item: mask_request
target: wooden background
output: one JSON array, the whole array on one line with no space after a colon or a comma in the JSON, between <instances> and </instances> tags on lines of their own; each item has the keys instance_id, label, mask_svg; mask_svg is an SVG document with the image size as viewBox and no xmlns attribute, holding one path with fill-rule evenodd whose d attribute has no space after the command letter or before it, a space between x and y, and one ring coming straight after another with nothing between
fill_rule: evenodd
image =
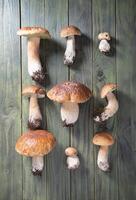
<instances>
[{"instance_id":1,"label":"wooden background","mask_svg":"<svg viewBox=\"0 0 136 200\"><path fill-rule=\"evenodd\" d=\"M125 200L136 200L136 91L136 0L31 0L0 0L0 200ZM27 71L27 57L26 48L27 42L26 38L20 39L16 34L17 29L24 26L42 26L47 28L50 32L52 36L52 41L41 41L41 60L47 71L47 79L45 85L47 90L57 83L66 80L77 80L87 85L94 92L94 98L85 104L80 106L80 114L79 119L74 128L70 129L62 127L59 110L61 106L47 99L41 100L40 104L44 118L43 127L54 133L57 139L58 143L54 151L45 158L45 167L42 177L34 177L31 173L31 159L19 156L14 150L15 142L22 132L27 130L28 108L29 103L27 99L21 97L22 86L32 83ZM118 114L113 118L107 121L103 126L94 123L92 118L95 108L106 103L99 98L99 90L105 82L117 82L119 89L117 93L117 97L119 101L120 107ZM96 161L98 148L92 145L91 141L95 132L101 130L110 130L116 138L116 143L110 150L110 160L112 167L111 173L104 173L97 168ZM61 27L70 24L78 26L82 32L82 37L77 40L77 60L73 67L69 68L63 65L63 57L66 41L60 38L59 34ZM80 155L81 165L78 170L71 172L67 170L65 163L64 149L70 145L77 147ZM97 36L100 31L109 31L112 37L112 52L110 56L103 55L99 52Z\"/></svg>"}]
</instances>

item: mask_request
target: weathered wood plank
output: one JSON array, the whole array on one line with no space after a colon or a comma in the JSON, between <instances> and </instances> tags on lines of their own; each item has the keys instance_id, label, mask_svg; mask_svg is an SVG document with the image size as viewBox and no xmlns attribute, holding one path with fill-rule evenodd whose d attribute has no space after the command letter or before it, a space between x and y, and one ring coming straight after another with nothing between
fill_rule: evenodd
<instances>
[{"instance_id":1,"label":"weathered wood plank","mask_svg":"<svg viewBox=\"0 0 136 200\"><path fill-rule=\"evenodd\" d=\"M62 127L60 115L60 105L47 99L45 104L46 109L47 127L49 131L53 132L56 137L57 141L57 145L53 152L48 156L47 161L47 182L46 180L47 195L46 199L49 200L70 200L70 175L67 169L66 165L64 152L66 147L69 146L69 129ZM68 71L67 67L63 63L63 56L65 48L66 42L64 38L60 38L60 31L62 27L68 24L68 0L58 0L57 3L53 0L45 0L45 25L46 23L51 31L52 40L45 44L45 49L47 65L48 81L47 79L46 86L47 90L51 88L54 85L60 82L67 80L68 75Z\"/></svg>"},{"instance_id":2,"label":"weathered wood plank","mask_svg":"<svg viewBox=\"0 0 136 200\"><path fill-rule=\"evenodd\" d=\"M93 6L92 10L93 20L93 41L94 39L93 46L93 89L95 97L94 102L94 110L100 107L104 103L100 98L100 90L101 88L105 83L112 82L116 83L116 69L115 54L116 56L115 41L115 0L106 0L102 1L98 0L93 0ZM110 158L112 169L110 173L105 173L99 170L97 164L95 164L95 199L97 200L101 200L105 199L107 200L111 199L113 200L118 199L118 190L117 163L117 158L116 160L117 153L117 149L116 144L115 144L110 151ZM112 37L112 41L111 45L112 49L111 53L109 56L103 55L105 54L100 53L98 48L99 42L97 38L100 32L108 32L110 33ZM116 133L116 116L111 119L109 119L104 125L98 124L100 123L95 123L94 133L98 131L105 131L107 130L111 132L115 137ZM97 158L98 150L99 146L98 149L95 145L94 150L95 148L95 156L97 160Z\"/></svg>"},{"instance_id":3,"label":"weathered wood plank","mask_svg":"<svg viewBox=\"0 0 136 200\"><path fill-rule=\"evenodd\" d=\"M80 158L81 164L80 168L75 171L71 172L71 200L83 200L81 199L87 200L94 199L94 167L93 150L93 146L91 142L93 135L93 124L92 117L93 103L92 99L86 103L80 106L80 113L79 118L75 126L72 130L71 139L71 145L77 148L79 152L79 156ZM80 28L82 35L80 38L77 38L76 47L77 51L77 55L75 64L70 68L70 80L76 80L83 83L92 89L92 16L91 12L92 10L92 6L91 1L85 1L81 0L79 1L75 1L69 0L69 24L72 24Z\"/></svg>"},{"instance_id":4,"label":"weathered wood plank","mask_svg":"<svg viewBox=\"0 0 136 200\"><path fill-rule=\"evenodd\" d=\"M15 143L20 134L21 130L21 82L20 78L21 74L20 61L20 44L19 40L16 35L16 31L20 24L19 17L19 1L13 0L10 1L6 0L1 0L0 3L0 64L0 69L1 67L0 76L0 178L1 182L0 187L0 199L3 200L5 199L14 200L22 199L22 161L21 157L16 154L15 150ZM12 22L14 18L14 23Z\"/></svg>"},{"instance_id":5,"label":"weathered wood plank","mask_svg":"<svg viewBox=\"0 0 136 200\"><path fill-rule=\"evenodd\" d=\"M132 200L136 199L136 183L135 179L136 175L136 136L135 132L136 126L136 97L135 93L136 87L136 75L135 60L136 44L135 46L136 38L136 4L134 0L127 1L123 1L119 0L120 1L116 1L116 8L117 6L116 15L116 28L117 42L118 40L117 47L117 54L116 58L117 66L117 79L119 87L119 91L118 95L120 104L120 108L118 116L118 159L119 177L118 175L119 181L119 199L127 200L131 198Z\"/></svg>"},{"instance_id":6,"label":"weathered wood plank","mask_svg":"<svg viewBox=\"0 0 136 200\"><path fill-rule=\"evenodd\" d=\"M31 170L31 164L32 166L31 158L28 158L24 157L23 160L23 199L28 200L41 200L45 199L46 195L46 165L45 165L42 177L37 177L32 175ZM21 26L40 26L44 27L44 13L45 15L44 8L44 4L45 6L44 0L36 1L26 0L22 0L21 3ZM27 38L24 37L20 40L22 40L22 87L23 87L29 84L35 84L33 80L32 82L30 75L29 77L27 66L28 66L27 61ZM26 98L22 97L22 115L23 131L27 131L27 123L29 111L29 102ZM44 109L44 100L41 100L42 108L43 111ZM44 115L44 120L45 118L45 113L43 113ZM45 122L44 125L45 127Z\"/></svg>"}]
</instances>

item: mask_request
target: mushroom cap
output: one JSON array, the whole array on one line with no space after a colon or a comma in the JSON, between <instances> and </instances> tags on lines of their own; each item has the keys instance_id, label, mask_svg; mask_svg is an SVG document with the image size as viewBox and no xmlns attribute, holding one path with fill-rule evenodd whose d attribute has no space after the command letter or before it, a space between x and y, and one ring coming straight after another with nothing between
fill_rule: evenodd
<instances>
[{"instance_id":1,"label":"mushroom cap","mask_svg":"<svg viewBox=\"0 0 136 200\"><path fill-rule=\"evenodd\" d=\"M75 26L71 25L69 26L64 27L61 29L60 36L62 37L66 37L75 35L79 35L80 37L81 33L80 29Z\"/></svg>"},{"instance_id":2,"label":"mushroom cap","mask_svg":"<svg viewBox=\"0 0 136 200\"><path fill-rule=\"evenodd\" d=\"M56 101L60 103L67 102L79 103L83 103L87 101L92 95L90 89L83 84L76 82L71 81L68 81L58 84L48 91L47 94L48 98L50 98L52 100Z\"/></svg>"},{"instance_id":3,"label":"mushroom cap","mask_svg":"<svg viewBox=\"0 0 136 200\"><path fill-rule=\"evenodd\" d=\"M25 86L27 87L23 88L22 95L29 97L34 96L36 95L38 99L39 98L44 98L46 94L46 93L45 89L37 85L28 85L30 86Z\"/></svg>"},{"instance_id":4,"label":"mushroom cap","mask_svg":"<svg viewBox=\"0 0 136 200\"><path fill-rule=\"evenodd\" d=\"M110 133L106 132L98 132L98 134L97 132L93 138L93 144L103 146L110 146L114 143L114 139Z\"/></svg>"},{"instance_id":5,"label":"mushroom cap","mask_svg":"<svg viewBox=\"0 0 136 200\"><path fill-rule=\"evenodd\" d=\"M111 37L109 33L107 32L101 32L103 33L99 33L98 38L100 40L101 40L105 39L109 41L111 40Z\"/></svg>"},{"instance_id":6,"label":"mushroom cap","mask_svg":"<svg viewBox=\"0 0 136 200\"><path fill-rule=\"evenodd\" d=\"M101 98L105 98L108 93L113 91L117 89L118 85L117 87L117 84L112 83L108 83L106 84L102 87L101 92L100 94Z\"/></svg>"},{"instance_id":7,"label":"mushroom cap","mask_svg":"<svg viewBox=\"0 0 136 200\"><path fill-rule=\"evenodd\" d=\"M29 130L29 131L20 136L16 143L16 144L15 148L18 153L22 155L30 157L37 156L43 156L49 153L54 147L56 143L56 140L52 133L47 132L49 131L41 130L34 130L36 131Z\"/></svg>"},{"instance_id":8,"label":"mushroom cap","mask_svg":"<svg viewBox=\"0 0 136 200\"><path fill-rule=\"evenodd\" d=\"M32 37L39 37L43 39L47 38L47 39L51 38L49 31L47 29L40 27L23 27L17 31L17 35L21 36Z\"/></svg>"},{"instance_id":9,"label":"mushroom cap","mask_svg":"<svg viewBox=\"0 0 136 200\"><path fill-rule=\"evenodd\" d=\"M65 152L66 156L76 156L77 154L77 149L73 147L69 147L65 149Z\"/></svg>"}]
</instances>

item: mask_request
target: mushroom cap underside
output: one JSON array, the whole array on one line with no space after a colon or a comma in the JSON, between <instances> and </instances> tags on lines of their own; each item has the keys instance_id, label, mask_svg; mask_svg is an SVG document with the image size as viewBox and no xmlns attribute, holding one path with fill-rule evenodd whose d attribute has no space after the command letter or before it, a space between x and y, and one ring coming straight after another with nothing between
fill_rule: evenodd
<instances>
[{"instance_id":1,"label":"mushroom cap underside","mask_svg":"<svg viewBox=\"0 0 136 200\"><path fill-rule=\"evenodd\" d=\"M18 153L22 155L30 157L37 156L43 156L49 153L54 147L56 143L56 140L52 133L49 132L44 130L39 130L33 131L31 130L27 132L20 136L16 143L16 144L15 148Z\"/></svg>"},{"instance_id":2,"label":"mushroom cap underside","mask_svg":"<svg viewBox=\"0 0 136 200\"><path fill-rule=\"evenodd\" d=\"M93 144L103 146L109 146L113 144L114 143L114 139L110 133L106 132L98 132L98 134L97 132L93 138Z\"/></svg>"},{"instance_id":3,"label":"mushroom cap underside","mask_svg":"<svg viewBox=\"0 0 136 200\"><path fill-rule=\"evenodd\" d=\"M46 93L45 89L37 85L31 85L24 87L22 93L23 96L32 97L30 96L35 96L35 95L39 98L44 98L46 94Z\"/></svg>"},{"instance_id":4,"label":"mushroom cap underside","mask_svg":"<svg viewBox=\"0 0 136 200\"><path fill-rule=\"evenodd\" d=\"M101 90L100 94L101 98L105 98L108 93L113 91L117 89L118 85L117 87L117 84L112 83L108 83L104 85Z\"/></svg>"},{"instance_id":5,"label":"mushroom cap underside","mask_svg":"<svg viewBox=\"0 0 136 200\"><path fill-rule=\"evenodd\" d=\"M87 101L92 95L92 93L88 87L83 84L76 82L71 81L68 81L58 84L48 91L47 94L48 98L50 98L52 100L56 101L60 103L68 102L77 103L83 103Z\"/></svg>"},{"instance_id":6,"label":"mushroom cap underside","mask_svg":"<svg viewBox=\"0 0 136 200\"><path fill-rule=\"evenodd\" d=\"M80 36L81 34L81 33L80 29L75 26L71 25L69 26L64 27L61 29L60 36L62 37L66 37L76 35Z\"/></svg>"},{"instance_id":7,"label":"mushroom cap underside","mask_svg":"<svg viewBox=\"0 0 136 200\"><path fill-rule=\"evenodd\" d=\"M17 35L21 36L32 37L39 37L43 39L47 39L45 38L50 39L51 37L49 31L47 29L40 27L23 27L17 31Z\"/></svg>"}]
</instances>

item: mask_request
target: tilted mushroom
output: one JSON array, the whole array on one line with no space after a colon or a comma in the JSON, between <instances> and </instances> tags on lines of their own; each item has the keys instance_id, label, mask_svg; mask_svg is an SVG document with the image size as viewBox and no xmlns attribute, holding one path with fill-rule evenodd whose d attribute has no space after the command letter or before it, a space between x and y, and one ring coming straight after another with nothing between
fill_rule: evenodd
<instances>
[{"instance_id":1,"label":"tilted mushroom","mask_svg":"<svg viewBox=\"0 0 136 200\"><path fill-rule=\"evenodd\" d=\"M58 102L61 103L61 118L64 123L65 126L70 126L74 124L77 120L79 115L79 103L83 103L89 100L89 99L92 95L92 94L89 88L88 88L83 84L76 82L71 81L68 81L58 84L52 88L52 89L47 92L47 95L50 99Z\"/></svg>"},{"instance_id":2,"label":"tilted mushroom","mask_svg":"<svg viewBox=\"0 0 136 200\"><path fill-rule=\"evenodd\" d=\"M80 30L76 27L72 25L62 28L61 33L60 31L60 36L66 38L67 40L66 50L64 56L64 64L67 65L72 65L74 63L76 54L75 49L75 37L76 35L80 36L81 34Z\"/></svg>"},{"instance_id":3,"label":"tilted mushroom","mask_svg":"<svg viewBox=\"0 0 136 200\"><path fill-rule=\"evenodd\" d=\"M109 42L111 39L111 38L108 32L102 32L104 33L100 33L98 36L99 41L100 39L99 49L101 52L106 53L110 51L110 46Z\"/></svg>"},{"instance_id":4,"label":"tilted mushroom","mask_svg":"<svg viewBox=\"0 0 136 200\"><path fill-rule=\"evenodd\" d=\"M45 74L40 62L39 53L40 39L47 39L51 38L51 37L47 29L40 27L22 27L21 29L17 31L17 35L22 36L26 36L28 39L27 51L28 55L28 70L29 74L32 78L34 80L40 83L42 83L45 79Z\"/></svg>"},{"instance_id":5,"label":"tilted mushroom","mask_svg":"<svg viewBox=\"0 0 136 200\"><path fill-rule=\"evenodd\" d=\"M100 132L96 134L93 138L93 144L98 145L100 146L99 153L98 151L97 163L98 167L103 171L109 171L109 167L108 156L109 146L110 146L114 144L114 140L111 134L107 132Z\"/></svg>"},{"instance_id":6,"label":"tilted mushroom","mask_svg":"<svg viewBox=\"0 0 136 200\"><path fill-rule=\"evenodd\" d=\"M40 110L38 102L38 98L45 98L46 92L42 87L35 85L29 85L31 86L27 86L23 89L22 94L23 95L29 97L30 97L29 114L28 127L31 129L37 129L41 127L42 120L42 116Z\"/></svg>"},{"instance_id":7,"label":"tilted mushroom","mask_svg":"<svg viewBox=\"0 0 136 200\"><path fill-rule=\"evenodd\" d=\"M117 111L119 107L118 102L115 96L112 92L113 91L116 89L117 89L117 85L112 83L108 83L104 85L101 90L101 98L105 98L106 96L108 103L106 107L105 107L103 112L99 115L94 118L95 121L97 122L101 122L106 120L114 115Z\"/></svg>"},{"instance_id":8,"label":"tilted mushroom","mask_svg":"<svg viewBox=\"0 0 136 200\"><path fill-rule=\"evenodd\" d=\"M67 163L68 169L77 169L79 167L80 163L80 162L79 158L77 154L78 154L77 149L76 149L73 147L69 147L65 149L65 153L67 157Z\"/></svg>"},{"instance_id":9,"label":"tilted mushroom","mask_svg":"<svg viewBox=\"0 0 136 200\"><path fill-rule=\"evenodd\" d=\"M49 131L41 130L36 130L34 131L30 130L27 132L22 134L17 141L16 144L15 148L18 153L25 156L30 157L32 157L32 173L35 175L41 175L44 167L44 155L48 154L55 146L56 142L56 140L52 133L47 132Z\"/></svg>"}]
</instances>

